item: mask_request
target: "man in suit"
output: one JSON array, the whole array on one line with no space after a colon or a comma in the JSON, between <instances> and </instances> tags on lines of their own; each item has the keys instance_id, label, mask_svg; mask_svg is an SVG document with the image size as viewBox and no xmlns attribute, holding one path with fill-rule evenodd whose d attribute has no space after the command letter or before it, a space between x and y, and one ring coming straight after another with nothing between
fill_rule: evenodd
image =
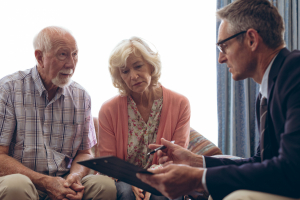
<instances>
[{"instance_id":1,"label":"man in suit","mask_svg":"<svg viewBox=\"0 0 300 200\"><path fill-rule=\"evenodd\" d=\"M250 77L260 85L260 94L257 99L256 105L257 111L257 120L261 136L257 154L251 158L237 160L221 159L203 156L198 156L171 143L162 139L162 144L168 148L158 153L160 163L168 162L163 169L153 170L155 175L136 174L140 179L159 190L166 196L172 198L195 191L208 191L214 200L223 199L229 200L244 199L279 199L284 200L300 198L300 74L300 51L287 51L283 38L284 30L283 20L278 11L268 0L237 0L216 12L221 21L217 44L220 50L219 63L226 63L233 79L237 81ZM158 147L151 144L150 148Z\"/></svg>"}]
</instances>

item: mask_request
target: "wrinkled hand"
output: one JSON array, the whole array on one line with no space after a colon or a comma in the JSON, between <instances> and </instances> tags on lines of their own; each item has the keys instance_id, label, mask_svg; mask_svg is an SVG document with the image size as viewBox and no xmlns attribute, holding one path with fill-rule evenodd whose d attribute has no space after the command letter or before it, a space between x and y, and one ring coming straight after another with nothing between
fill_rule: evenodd
<instances>
[{"instance_id":1,"label":"wrinkled hand","mask_svg":"<svg viewBox=\"0 0 300 200\"><path fill-rule=\"evenodd\" d=\"M134 186L132 186L132 190L135 195L136 199L137 200L149 200L151 195L151 193L144 191L143 190L138 188Z\"/></svg>"},{"instance_id":2,"label":"wrinkled hand","mask_svg":"<svg viewBox=\"0 0 300 200\"><path fill-rule=\"evenodd\" d=\"M171 161L175 164L181 164L188 165L196 167L202 167L203 165L202 156L197 155L186 149L176 144L174 144L162 138L161 141L162 145L167 147L166 149L157 151L157 154L159 161L160 164L163 164L167 162ZM151 149L155 149L159 147L160 145L154 144L150 144L149 147Z\"/></svg>"},{"instance_id":3,"label":"wrinkled hand","mask_svg":"<svg viewBox=\"0 0 300 200\"><path fill-rule=\"evenodd\" d=\"M187 165L182 165L171 164L161 169L148 170L154 173L154 175L145 174L137 173L137 177L146 183L157 189L159 191L165 196L172 199L188 194L194 191L201 192L205 191L202 185L202 177L204 169L200 168L191 167Z\"/></svg>"},{"instance_id":4,"label":"wrinkled hand","mask_svg":"<svg viewBox=\"0 0 300 200\"><path fill-rule=\"evenodd\" d=\"M150 200L151 193L147 192L145 192L145 196L144 200Z\"/></svg>"},{"instance_id":5,"label":"wrinkled hand","mask_svg":"<svg viewBox=\"0 0 300 200\"><path fill-rule=\"evenodd\" d=\"M66 197L67 194L71 194L76 195L76 192L73 190L64 186L65 181L66 180L60 177L50 177L48 178L47 179L45 185L46 192L50 199L53 200L68 200Z\"/></svg>"},{"instance_id":6,"label":"wrinkled hand","mask_svg":"<svg viewBox=\"0 0 300 200\"><path fill-rule=\"evenodd\" d=\"M64 187L69 188L70 188L77 193L75 194L67 194L66 197L70 200L81 200L83 196L84 190L84 186L82 186L81 182L81 178L78 174L74 173L70 174L69 174L65 181L64 186Z\"/></svg>"}]
</instances>

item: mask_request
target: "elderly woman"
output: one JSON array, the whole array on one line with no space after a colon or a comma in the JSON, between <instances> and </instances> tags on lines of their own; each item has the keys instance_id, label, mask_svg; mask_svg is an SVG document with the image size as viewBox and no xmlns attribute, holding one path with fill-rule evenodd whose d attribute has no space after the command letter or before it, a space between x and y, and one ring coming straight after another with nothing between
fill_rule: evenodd
<instances>
[{"instance_id":1,"label":"elderly woman","mask_svg":"<svg viewBox=\"0 0 300 200\"><path fill-rule=\"evenodd\" d=\"M161 74L161 62L158 54L152 51L145 41L137 37L133 37L119 43L112 53L109 60L109 68L112 78L113 85L119 89L119 95L109 100L103 104L99 112L99 139L97 156L104 156L113 155L133 164L143 168L148 168L158 163L156 154L147 155L150 150L147 145L154 143L161 144L161 137L173 142L185 148L188 146L190 125L190 106L187 98L164 87L158 81ZM118 199L167 199L164 197L158 197L145 192L138 188L129 185L123 182L116 182Z\"/></svg>"}]
</instances>

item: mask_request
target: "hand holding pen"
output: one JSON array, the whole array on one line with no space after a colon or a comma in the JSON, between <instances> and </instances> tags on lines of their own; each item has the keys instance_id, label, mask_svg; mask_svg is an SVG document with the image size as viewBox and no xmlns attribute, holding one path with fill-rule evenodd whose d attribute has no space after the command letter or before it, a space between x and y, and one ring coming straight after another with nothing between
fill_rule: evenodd
<instances>
[{"instance_id":1,"label":"hand holding pen","mask_svg":"<svg viewBox=\"0 0 300 200\"><path fill-rule=\"evenodd\" d=\"M167 147L163 145L159 147L148 153L147 155L153 154L159 150L162 150L166 148ZM172 141L170 142L174 144L175 141Z\"/></svg>"},{"instance_id":2,"label":"hand holding pen","mask_svg":"<svg viewBox=\"0 0 300 200\"><path fill-rule=\"evenodd\" d=\"M202 155L199 155L195 154L179 145L175 144L173 144L169 141L168 141L163 138L161 138L161 144L167 148L166 150L160 151L157 154L158 163L160 164L164 164L167 162L172 161L174 165L175 164L183 164L192 166L197 167L203 167L203 164ZM154 150L154 152L158 148L163 148L162 146L158 146L158 144L151 144L150 143L149 148Z\"/></svg>"}]
</instances>

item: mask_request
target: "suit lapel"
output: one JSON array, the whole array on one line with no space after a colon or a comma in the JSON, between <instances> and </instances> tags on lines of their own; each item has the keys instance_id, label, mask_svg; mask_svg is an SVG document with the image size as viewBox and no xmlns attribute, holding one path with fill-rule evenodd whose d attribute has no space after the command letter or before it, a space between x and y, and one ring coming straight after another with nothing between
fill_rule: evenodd
<instances>
[{"instance_id":1,"label":"suit lapel","mask_svg":"<svg viewBox=\"0 0 300 200\"><path fill-rule=\"evenodd\" d=\"M272 125L270 113L270 103L272 99L273 90L276 80L281 68L284 61L290 52L287 48L283 48L278 54L274 61L272 66L270 70L268 81L268 92L267 103L268 109L266 121L267 125L265 125L269 128L266 128L264 136L264 159L269 159L273 156L272 151L272 143L271 143L273 135L270 133L270 129ZM259 106L257 106L258 110Z\"/></svg>"}]
</instances>

